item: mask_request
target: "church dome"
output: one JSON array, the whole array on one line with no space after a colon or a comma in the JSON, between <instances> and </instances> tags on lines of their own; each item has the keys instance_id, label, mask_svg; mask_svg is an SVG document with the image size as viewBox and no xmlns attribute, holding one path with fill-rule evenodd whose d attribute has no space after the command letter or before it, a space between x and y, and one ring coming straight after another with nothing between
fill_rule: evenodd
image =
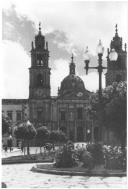
<instances>
[{"instance_id":1,"label":"church dome","mask_svg":"<svg viewBox=\"0 0 128 189\"><path fill-rule=\"evenodd\" d=\"M61 83L61 86L58 92L60 97L71 97L80 98L87 97L89 92L85 89L84 83L82 79L78 76L75 75L75 63L73 61L73 55L72 57L72 62L70 64L70 71L69 75L65 77Z\"/></svg>"}]
</instances>

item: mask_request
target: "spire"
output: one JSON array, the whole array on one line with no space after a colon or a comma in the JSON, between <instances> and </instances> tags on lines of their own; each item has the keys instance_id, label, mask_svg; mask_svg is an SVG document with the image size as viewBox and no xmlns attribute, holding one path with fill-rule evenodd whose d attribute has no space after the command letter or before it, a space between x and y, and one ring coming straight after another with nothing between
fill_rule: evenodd
<instances>
[{"instance_id":1,"label":"spire","mask_svg":"<svg viewBox=\"0 0 128 189\"><path fill-rule=\"evenodd\" d=\"M41 34L41 22L39 22L39 34Z\"/></svg>"},{"instance_id":2,"label":"spire","mask_svg":"<svg viewBox=\"0 0 128 189\"><path fill-rule=\"evenodd\" d=\"M75 72L75 66L73 53L72 53L70 66L70 75L73 74L74 76Z\"/></svg>"},{"instance_id":3,"label":"spire","mask_svg":"<svg viewBox=\"0 0 128 189\"><path fill-rule=\"evenodd\" d=\"M125 47L125 53L127 50L127 44L125 42L124 49Z\"/></svg>"},{"instance_id":4,"label":"spire","mask_svg":"<svg viewBox=\"0 0 128 189\"><path fill-rule=\"evenodd\" d=\"M118 27L116 23L115 28L115 36L118 36L118 28L116 27Z\"/></svg>"},{"instance_id":5,"label":"spire","mask_svg":"<svg viewBox=\"0 0 128 189\"><path fill-rule=\"evenodd\" d=\"M74 59L73 52L71 58L71 63L74 63Z\"/></svg>"},{"instance_id":6,"label":"spire","mask_svg":"<svg viewBox=\"0 0 128 189\"><path fill-rule=\"evenodd\" d=\"M46 40L46 48L48 51L48 42Z\"/></svg>"}]
</instances>

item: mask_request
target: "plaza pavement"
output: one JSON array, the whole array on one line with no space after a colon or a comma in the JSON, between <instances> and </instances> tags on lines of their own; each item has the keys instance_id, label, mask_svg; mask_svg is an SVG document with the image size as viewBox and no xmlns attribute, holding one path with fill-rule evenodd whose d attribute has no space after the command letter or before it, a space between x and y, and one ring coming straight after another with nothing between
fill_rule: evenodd
<instances>
[{"instance_id":1,"label":"plaza pavement","mask_svg":"<svg viewBox=\"0 0 128 189\"><path fill-rule=\"evenodd\" d=\"M24 155L24 154L21 150L21 149L14 147L12 151L10 152L9 148L6 153L3 149L2 152L2 158L5 158L15 156ZM40 148L38 147L30 147L30 154L35 154L40 152Z\"/></svg>"}]
</instances>

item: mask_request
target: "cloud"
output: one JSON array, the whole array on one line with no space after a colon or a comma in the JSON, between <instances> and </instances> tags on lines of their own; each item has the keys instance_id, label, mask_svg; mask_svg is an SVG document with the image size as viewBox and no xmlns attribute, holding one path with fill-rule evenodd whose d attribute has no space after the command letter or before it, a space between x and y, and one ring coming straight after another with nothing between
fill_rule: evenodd
<instances>
[{"instance_id":1,"label":"cloud","mask_svg":"<svg viewBox=\"0 0 128 189\"><path fill-rule=\"evenodd\" d=\"M2 48L3 49L3 53L2 78L2 98L28 98L29 94L29 72L28 68L30 67L30 58L27 54L23 47L18 43L7 40L4 40ZM57 91L60 86L61 81L69 74L69 60L65 59L58 59L53 61L54 66L55 64L55 68L51 70L51 83L52 89L51 87L51 92L53 96L57 95Z\"/></svg>"},{"instance_id":2,"label":"cloud","mask_svg":"<svg viewBox=\"0 0 128 189\"><path fill-rule=\"evenodd\" d=\"M53 2L38 0L24 0L20 1L14 0L3 0L3 36L4 42L3 47L5 51L4 56L4 86L8 86L4 90L4 94L6 98L15 97L28 98L28 70L30 59L28 55L31 47L31 42L34 38L35 34L37 33L39 20L42 22L42 33L46 35L46 39L49 43L50 59L50 66L52 69L51 79L52 91L52 95L56 94L57 88L60 84L61 80L69 73L68 66L72 51L75 55L74 60L76 64L76 71L83 79L85 83L85 87L89 90L94 90L98 88L98 75L92 71L88 76L85 76L83 53L86 46L89 46L91 57L90 66L97 66L96 46L100 38L101 39L106 50L108 47L115 31L114 27L117 22L119 29L119 36L123 37L123 42L126 42L128 30L127 25L127 20L128 16L127 14L128 2L99 2L71 1ZM106 56L106 51L104 52L104 60ZM106 65L106 59L102 64ZM22 87L20 88L19 82Z\"/></svg>"},{"instance_id":3,"label":"cloud","mask_svg":"<svg viewBox=\"0 0 128 189\"><path fill-rule=\"evenodd\" d=\"M20 14L21 13L17 13L16 8L15 6L11 6L9 10L3 10L2 14L3 18L3 27L2 34L3 40L9 40L20 43L29 55L30 55L31 43L32 40L34 40L35 36L38 32L36 27L32 20L28 17ZM65 32L64 32L60 30L50 30L52 31L47 31L47 33L45 35L46 40L49 42L49 49L52 55L51 58L53 60L61 58L68 57L71 53L74 47L73 46L69 40ZM44 27L42 24L42 33L44 36Z\"/></svg>"},{"instance_id":4,"label":"cloud","mask_svg":"<svg viewBox=\"0 0 128 189\"><path fill-rule=\"evenodd\" d=\"M2 46L3 52L3 63L2 67L3 71L2 70L3 75L2 78L3 84L3 88L2 93L3 91L2 97L5 98L28 98L29 80L29 76L28 67L30 67L30 59L26 52L23 48L19 43L13 42L7 40L3 42L3 48Z\"/></svg>"},{"instance_id":5,"label":"cloud","mask_svg":"<svg viewBox=\"0 0 128 189\"><path fill-rule=\"evenodd\" d=\"M15 8L18 14L25 15L31 20L38 26L38 21L42 21L45 31L52 30L60 30L66 33L71 43L81 48L88 45L93 53L94 54L96 53L95 50L99 39L102 39L103 43L106 48L108 47L111 39L114 34L114 27L116 23L120 26L119 27L120 34L124 39L126 42L128 29L127 26L127 14L128 2L97 2L79 1L81 2L75 1L60 1L62 2L54 1L53 2L38 0L31 0L31 4L29 0L16 1L18 0L10 0L15 6Z\"/></svg>"},{"instance_id":6,"label":"cloud","mask_svg":"<svg viewBox=\"0 0 128 189\"><path fill-rule=\"evenodd\" d=\"M55 69L53 70L51 70L51 86L52 86L51 90L51 94L54 96L58 95L57 94L58 88L59 86L60 88L61 82L69 73L69 61L65 59L58 59L54 61Z\"/></svg>"},{"instance_id":7,"label":"cloud","mask_svg":"<svg viewBox=\"0 0 128 189\"><path fill-rule=\"evenodd\" d=\"M11 6L11 7L8 11L3 10L2 15L3 20L2 25L3 23L2 32L2 36L3 40L10 40L21 44L28 54L30 54L29 53L31 46L31 42L34 37L35 33L35 26L32 20L28 19L28 17L24 15L17 14L15 7L16 6Z\"/></svg>"},{"instance_id":8,"label":"cloud","mask_svg":"<svg viewBox=\"0 0 128 189\"><path fill-rule=\"evenodd\" d=\"M98 73L94 72L92 72L87 75L81 76L81 79L84 81L85 87L87 90L95 92L99 89L99 78ZM103 73L102 78L102 88L106 87L105 86L105 76Z\"/></svg>"}]
</instances>

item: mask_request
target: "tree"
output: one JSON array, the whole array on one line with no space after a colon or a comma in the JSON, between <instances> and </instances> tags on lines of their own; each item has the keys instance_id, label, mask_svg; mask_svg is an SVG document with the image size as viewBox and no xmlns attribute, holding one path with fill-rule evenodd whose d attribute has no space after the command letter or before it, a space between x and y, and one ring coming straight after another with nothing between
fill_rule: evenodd
<instances>
[{"instance_id":1,"label":"tree","mask_svg":"<svg viewBox=\"0 0 128 189\"><path fill-rule=\"evenodd\" d=\"M56 143L60 142L61 143L65 142L67 139L65 133L59 130L53 130L52 132L51 130L50 137L49 138L52 143L53 143L53 145Z\"/></svg>"},{"instance_id":2,"label":"tree","mask_svg":"<svg viewBox=\"0 0 128 189\"><path fill-rule=\"evenodd\" d=\"M121 142L122 147L124 147L126 143L126 135L127 131L126 130L127 108L127 87L126 82L121 82L116 86L115 93L109 102L106 104L105 109L105 120L106 126L112 129L118 138Z\"/></svg>"},{"instance_id":3,"label":"tree","mask_svg":"<svg viewBox=\"0 0 128 189\"><path fill-rule=\"evenodd\" d=\"M41 146L45 146L44 145L46 141L47 142L49 138L49 133L48 129L44 126L37 128L37 130L36 141L38 146L39 144L40 148L40 153L41 151Z\"/></svg>"},{"instance_id":4,"label":"tree","mask_svg":"<svg viewBox=\"0 0 128 189\"><path fill-rule=\"evenodd\" d=\"M126 114L127 88L127 83L125 82L121 82L119 83L115 82L111 85L106 87L102 92L102 117L99 113L99 107L98 93L93 94L90 99L90 105L89 110L90 114L93 114L93 118L95 118L95 120L100 120L102 123L106 128L110 128L116 135L119 139L121 143L122 146L125 145L126 137Z\"/></svg>"},{"instance_id":5,"label":"tree","mask_svg":"<svg viewBox=\"0 0 128 189\"><path fill-rule=\"evenodd\" d=\"M37 133L35 128L32 123L28 122L30 121L26 121L20 124L15 128L14 133L16 137L16 138L21 139L22 139L24 143L27 143L27 153L29 156L30 152L29 148L30 142L31 140L35 137Z\"/></svg>"},{"instance_id":6,"label":"tree","mask_svg":"<svg viewBox=\"0 0 128 189\"><path fill-rule=\"evenodd\" d=\"M2 115L2 135L6 133L9 133L10 131L11 126L11 122L9 118L3 114Z\"/></svg>"}]
</instances>

